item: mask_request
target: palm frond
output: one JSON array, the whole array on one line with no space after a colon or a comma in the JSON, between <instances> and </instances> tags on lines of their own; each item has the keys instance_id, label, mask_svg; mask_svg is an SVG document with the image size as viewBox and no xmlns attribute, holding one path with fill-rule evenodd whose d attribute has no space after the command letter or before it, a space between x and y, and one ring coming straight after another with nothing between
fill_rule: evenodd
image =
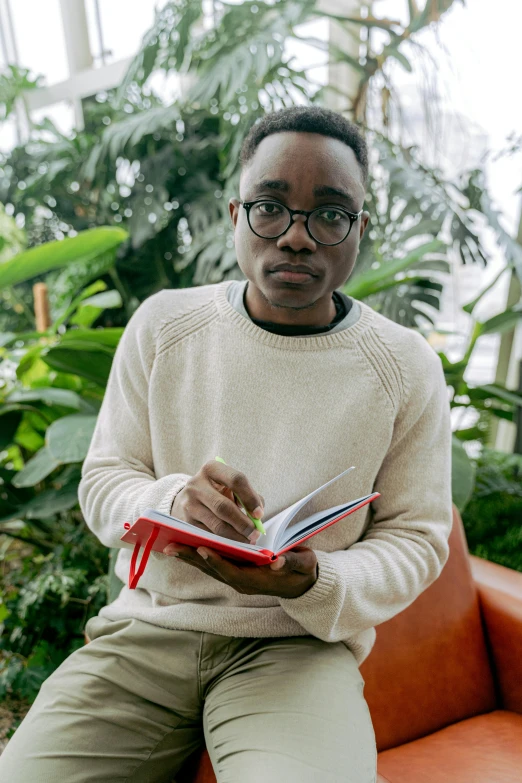
<instances>
[{"instance_id":1,"label":"palm frond","mask_svg":"<svg viewBox=\"0 0 522 783\"><path fill-rule=\"evenodd\" d=\"M85 179L91 181L95 178L97 166L107 154L113 162L119 156L126 154L128 148L134 147L145 137L166 129L172 130L180 119L180 110L176 104L166 107L160 106L137 113L126 119L108 126L103 133L100 141L93 149L83 171Z\"/></svg>"}]
</instances>

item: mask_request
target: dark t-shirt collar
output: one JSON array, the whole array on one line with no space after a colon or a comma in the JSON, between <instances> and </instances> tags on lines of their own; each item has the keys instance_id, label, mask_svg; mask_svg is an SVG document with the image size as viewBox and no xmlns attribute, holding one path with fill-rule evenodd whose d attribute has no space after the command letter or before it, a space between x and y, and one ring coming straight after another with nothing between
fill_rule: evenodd
<instances>
[{"instance_id":1,"label":"dark t-shirt collar","mask_svg":"<svg viewBox=\"0 0 522 783\"><path fill-rule=\"evenodd\" d=\"M329 325L322 326L284 325L268 321L257 319L250 317L253 322L261 328L274 333L286 336L311 335L323 333L330 331L347 316L351 309L353 304L352 300L346 295L339 291L334 291L332 295L336 310L336 315ZM245 286L243 301L246 309L246 291L248 286Z\"/></svg>"}]
</instances>

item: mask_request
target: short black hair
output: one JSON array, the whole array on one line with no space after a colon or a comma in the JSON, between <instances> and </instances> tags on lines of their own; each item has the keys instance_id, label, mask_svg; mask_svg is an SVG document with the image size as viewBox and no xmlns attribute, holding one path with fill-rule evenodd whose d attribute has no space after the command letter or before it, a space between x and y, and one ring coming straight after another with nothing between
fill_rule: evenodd
<instances>
[{"instance_id":1,"label":"short black hair","mask_svg":"<svg viewBox=\"0 0 522 783\"><path fill-rule=\"evenodd\" d=\"M363 183L366 187L368 176L368 148L364 137L359 127L335 111L320 106L296 106L268 113L254 124L243 141L240 154L240 163L243 168L253 156L257 147L263 139L272 134L280 132L302 132L315 133L340 140L352 149L359 164L363 177Z\"/></svg>"}]
</instances>

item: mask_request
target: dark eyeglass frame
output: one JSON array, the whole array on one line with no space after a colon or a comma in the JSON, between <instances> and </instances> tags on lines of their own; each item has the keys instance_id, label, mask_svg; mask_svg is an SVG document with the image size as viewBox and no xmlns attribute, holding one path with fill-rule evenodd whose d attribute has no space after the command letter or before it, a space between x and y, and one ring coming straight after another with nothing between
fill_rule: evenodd
<instances>
[{"instance_id":1,"label":"dark eyeglass frame","mask_svg":"<svg viewBox=\"0 0 522 783\"><path fill-rule=\"evenodd\" d=\"M248 224L252 232L257 236L264 239L276 239L284 235L294 223L293 216L297 214L305 215L306 219L304 223L306 229L309 236L318 244L330 247L340 244L346 240L350 234L354 224L361 216L364 210L362 209L357 213L353 213L339 206L332 207L324 206L318 207L311 211L299 210L293 210L274 199L259 199L249 202L239 201L246 211ZM314 237L309 228L309 218L316 212L324 210L329 208L337 210L347 215L350 220L350 226L348 231L344 238L338 242L332 243L328 243L322 242ZM259 203L273 203L284 208L289 213L289 223L286 229L279 234L273 237L265 237L257 233L253 228L250 221L250 210L254 205Z\"/></svg>"}]
</instances>

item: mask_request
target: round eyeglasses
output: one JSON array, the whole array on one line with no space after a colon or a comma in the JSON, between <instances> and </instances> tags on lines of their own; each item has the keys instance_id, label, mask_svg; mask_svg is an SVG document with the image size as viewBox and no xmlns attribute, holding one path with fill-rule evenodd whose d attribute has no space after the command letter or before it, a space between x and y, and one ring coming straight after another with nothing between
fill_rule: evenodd
<instances>
[{"instance_id":1,"label":"round eyeglasses","mask_svg":"<svg viewBox=\"0 0 522 783\"><path fill-rule=\"evenodd\" d=\"M293 210L278 202L267 200L259 200L248 202L240 202L246 211L249 226L253 233L262 238L269 239L278 238L287 232L294 221L294 215L299 214L306 216L305 227L310 237L319 244L331 246L339 244L345 240L349 235L353 225L362 215L363 209L358 213L352 213L340 207L319 207L311 211Z\"/></svg>"}]
</instances>

